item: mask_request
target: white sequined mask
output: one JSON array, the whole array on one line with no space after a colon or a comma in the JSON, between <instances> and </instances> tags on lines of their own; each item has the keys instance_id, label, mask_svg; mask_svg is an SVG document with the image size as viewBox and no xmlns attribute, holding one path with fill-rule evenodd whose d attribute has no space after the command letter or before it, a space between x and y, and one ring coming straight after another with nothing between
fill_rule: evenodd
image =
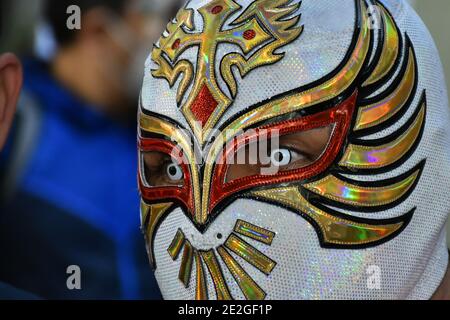
<instances>
[{"instance_id":1,"label":"white sequined mask","mask_svg":"<svg viewBox=\"0 0 450 320\"><path fill-rule=\"evenodd\" d=\"M165 299L429 299L437 289L446 271L448 259L444 226L450 206L447 190L450 180L450 122L445 82L437 50L426 28L408 4L397 0L295 0L195 0L188 3L170 23L147 61L140 103L139 122L141 217L150 260ZM252 145L260 146L269 140L267 157L252 159ZM238 167L231 161L240 151L244 154Z\"/></svg>"}]
</instances>

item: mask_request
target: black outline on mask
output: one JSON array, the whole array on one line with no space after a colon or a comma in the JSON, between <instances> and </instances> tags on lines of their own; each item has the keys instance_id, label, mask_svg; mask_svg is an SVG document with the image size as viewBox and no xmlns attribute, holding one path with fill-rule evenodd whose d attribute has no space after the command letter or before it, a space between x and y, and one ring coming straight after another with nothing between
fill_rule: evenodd
<instances>
[{"instance_id":1,"label":"black outline on mask","mask_svg":"<svg viewBox=\"0 0 450 320\"><path fill-rule=\"evenodd\" d=\"M327 205L345 209L363 212L371 212L387 210L397 206L408 198L414 190L420 179L426 163L425 158L411 170L397 177L373 183L370 186L380 186L401 181L408 174L420 169L419 174L414 184L406 194L392 204L370 208L347 205L329 200L314 194L300 186L309 182L317 181L328 175L333 174L346 181L342 174L355 175L373 175L391 171L405 163L416 150L421 141L426 121L426 116L419 135L411 149L398 161L386 167L368 170L343 168L338 165L350 143L354 143L368 146L384 144L391 141L403 133L403 129L412 123L420 110L423 102L426 102L426 91L423 91L419 104L414 113L402 127L392 134L384 138L373 140L361 140L360 138L393 126L403 117L410 108L417 95L418 80L419 74L416 62L416 75L413 92L403 107L388 120L372 128L349 133L342 147L333 164L321 174L310 179L290 184L297 186L299 190L314 206L331 214L354 222L373 225L383 225L403 222L402 227L391 235L378 241L365 244L351 245L340 245L325 243L323 236L316 222L302 212L293 209L276 202L252 196L247 192L232 195L218 204L210 214L206 223L202 226L196 225L184 205L176 201L170 200L165 202L174 202L173 206L166 211L166 216L176 208L180 207L185 214L201 233L205 232L216 218L223 211L232 203L240 199L251 199L284 208L301 216L314 226L322 247L337 249L363 249L377 246L391 240L400 234L408 225L412 218L416 208L401 216L389 219L370 219L351 216L331 209ZM344 93L330 100L288 115L269 119L270 123L276 123L288 117L305 116L326 110L345 100L355 89L359 89L357 105L370 104L371 101L377 101L391 93L398 85L406 68L408 49L412 49L414 58L417 61L415 50L407 33L404 34L406 40L403 40L402 34L393 18L395 26L400 34L399 54L393 67L384 77L372 85L361 89L361 86L373 70L382 52L380 43L373 56L368 54L362 71ZM361 18L357 12L362 12L358 0L355 0L356 8L355 31L349 48L342 62L331 73L320 79L306 85L264 100L236 114L219 127L219 131L225 128L236 119L248 112L271 101L308 90L334 77L348 61L353 51L360 32ZM361 96L368 96L375 91L381 88L386 81L393 78L393 82L379 95L369 98L362 99ZM165 119L183 129L183 127L172 119L157 113L151 112L141 108L142 113ZM375 49L374 30L371 30L370 53ZM271 189L278 186L274 185L253 188L252 191ZM379 31L378 42L382 43L385 36L382 27ZM354 113L351 128L355 127L357 112ZM259 127L265 123L256 123L252 128ZM203 167L199 166L200 175L203 176ZM161 201L148 202L144 199L144 203L161 203ZM376 5L383 6L380 1L375 1ZM211 141L207 141L204 147L208 147ZM389 10L385 8L388 14L392 16ZM161 217L160 224L166 218ZM397 70L401 63L401 71ZM373 1L364 0L369 4ZM363 187L365 182L359 182ZM355 180L350 182L356 185ZM425 105L425 115L427 110Z\"/></svg>"}]
</instances>

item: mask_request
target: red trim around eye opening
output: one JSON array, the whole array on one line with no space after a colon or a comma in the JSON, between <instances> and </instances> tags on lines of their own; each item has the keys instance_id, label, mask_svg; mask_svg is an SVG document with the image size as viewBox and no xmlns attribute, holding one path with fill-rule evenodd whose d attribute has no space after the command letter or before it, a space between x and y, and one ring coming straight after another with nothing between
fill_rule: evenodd
<instances>
[{"instance_id":1,"label":"red trim around eye opening","mask_svg":"<svg viewBox=\"0 0 450 320\"><path fill-rule=\"evenodd\" d=\"M168 141L160 139L140 138L139 141L139 148L141 152L146 152L157 151L171 156L181 167L184 173L184 177L183 186L148 187L144 182L141 170L141 165L139 165L139 186L142 197L145 201L152 203L159 202L163 199L165 201L169 201L173 200L178 201L185 205L189 212L194 212L194 205L193 196L191 188L191 182L190 171L186 159L183 154L182 163L172 156L173 152L177 152L174 154L180 154L181 149L174 144ZM140 158L139 161L143 161Z\"/></svg>"},{"instance_id":2,"label":"red trim around eye opening","mask_svg":"<svg viewBox=\"0 0 450 320\"><path fill-rule=\"evenodd\" d=\"M240 178L224 184L226 172L227 174L228 165L223 162L217 165L213 174L209 212L211 212L218 203L237 192L260 186L291 182L304 180L318 175L326 170L333 162L341 149L350 127L353 114L355 107L357 95L357 90L353 95L340 104L333 108L310 116L295 119L259 128L268 130L273 129L278 130L279 135L285 135L297 132L310 130L334 124L335 126L328 145L322 156L311 165L298 169L282 172L271 176L263 175L257 175ZM226 157L240 147L249 143L259 136L257 129L254 137L246 135L237 138L226 148L222 157Z\"/></svg>"}]
</instances>

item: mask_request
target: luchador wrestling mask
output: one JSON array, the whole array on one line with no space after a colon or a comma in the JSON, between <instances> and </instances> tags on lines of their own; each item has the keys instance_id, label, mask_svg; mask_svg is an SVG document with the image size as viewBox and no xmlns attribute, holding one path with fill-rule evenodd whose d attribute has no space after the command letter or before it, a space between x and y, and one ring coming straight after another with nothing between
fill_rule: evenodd
<instances>
[{"instance_id":1,"label":"luchador wrestling mask","mask_svg":"<svg viewBox=\"0 0 450 320\"><path fill-rule=\"evenodd\" d=\"M334 0L196 0L188 3L169 24L146 63L145 76L140 103L139 126L141 217L150 260L165 299L315 299L430 298L444 276L448 260L444 226L450 206L448 187L450 182L449 119L444 77L434 43L413 10L404 1Z\"/></svg>"}]
</instances>

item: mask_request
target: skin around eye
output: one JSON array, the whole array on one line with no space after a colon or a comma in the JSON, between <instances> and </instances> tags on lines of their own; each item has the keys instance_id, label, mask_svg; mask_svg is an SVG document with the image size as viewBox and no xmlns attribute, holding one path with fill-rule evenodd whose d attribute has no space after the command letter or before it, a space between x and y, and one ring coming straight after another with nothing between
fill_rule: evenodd
<instances>
[{"instance_id":1,"label":"skin around eye","mask_svg":"<svg viewBox=\"0 0 450 320\"><path fill-rule=\"evenodd\" d=\"M184 182L184 178L183 169L170 157L172 156L159 152L146 152L142 154L143 162L143 166L144 176L146 181L149 186L154 187L177 186L182 186Z\"/></svg>"},{"instance_id":2,"label":"skin around eye","mask_svg":"<svg viewBox=\"0 0 450 320\"><path fill-rule=\"evenodd\" d=\"M268 150L259 150L261 144L256 145L248 144L239 151L240 155L233 159L233 163L229 164L226 176L226 182L230 182L234 180L250 176L269 174L275 174L279 172L294 170L302 168L312 164L319 159L326 149L330 141L332 130L332 126L329 126L306 131L298 132L280 137L279 142L277 147L273 147L267 144ZM263 157L265 153L269 156L267 158Z\"/></svg>"}]
</instances>

